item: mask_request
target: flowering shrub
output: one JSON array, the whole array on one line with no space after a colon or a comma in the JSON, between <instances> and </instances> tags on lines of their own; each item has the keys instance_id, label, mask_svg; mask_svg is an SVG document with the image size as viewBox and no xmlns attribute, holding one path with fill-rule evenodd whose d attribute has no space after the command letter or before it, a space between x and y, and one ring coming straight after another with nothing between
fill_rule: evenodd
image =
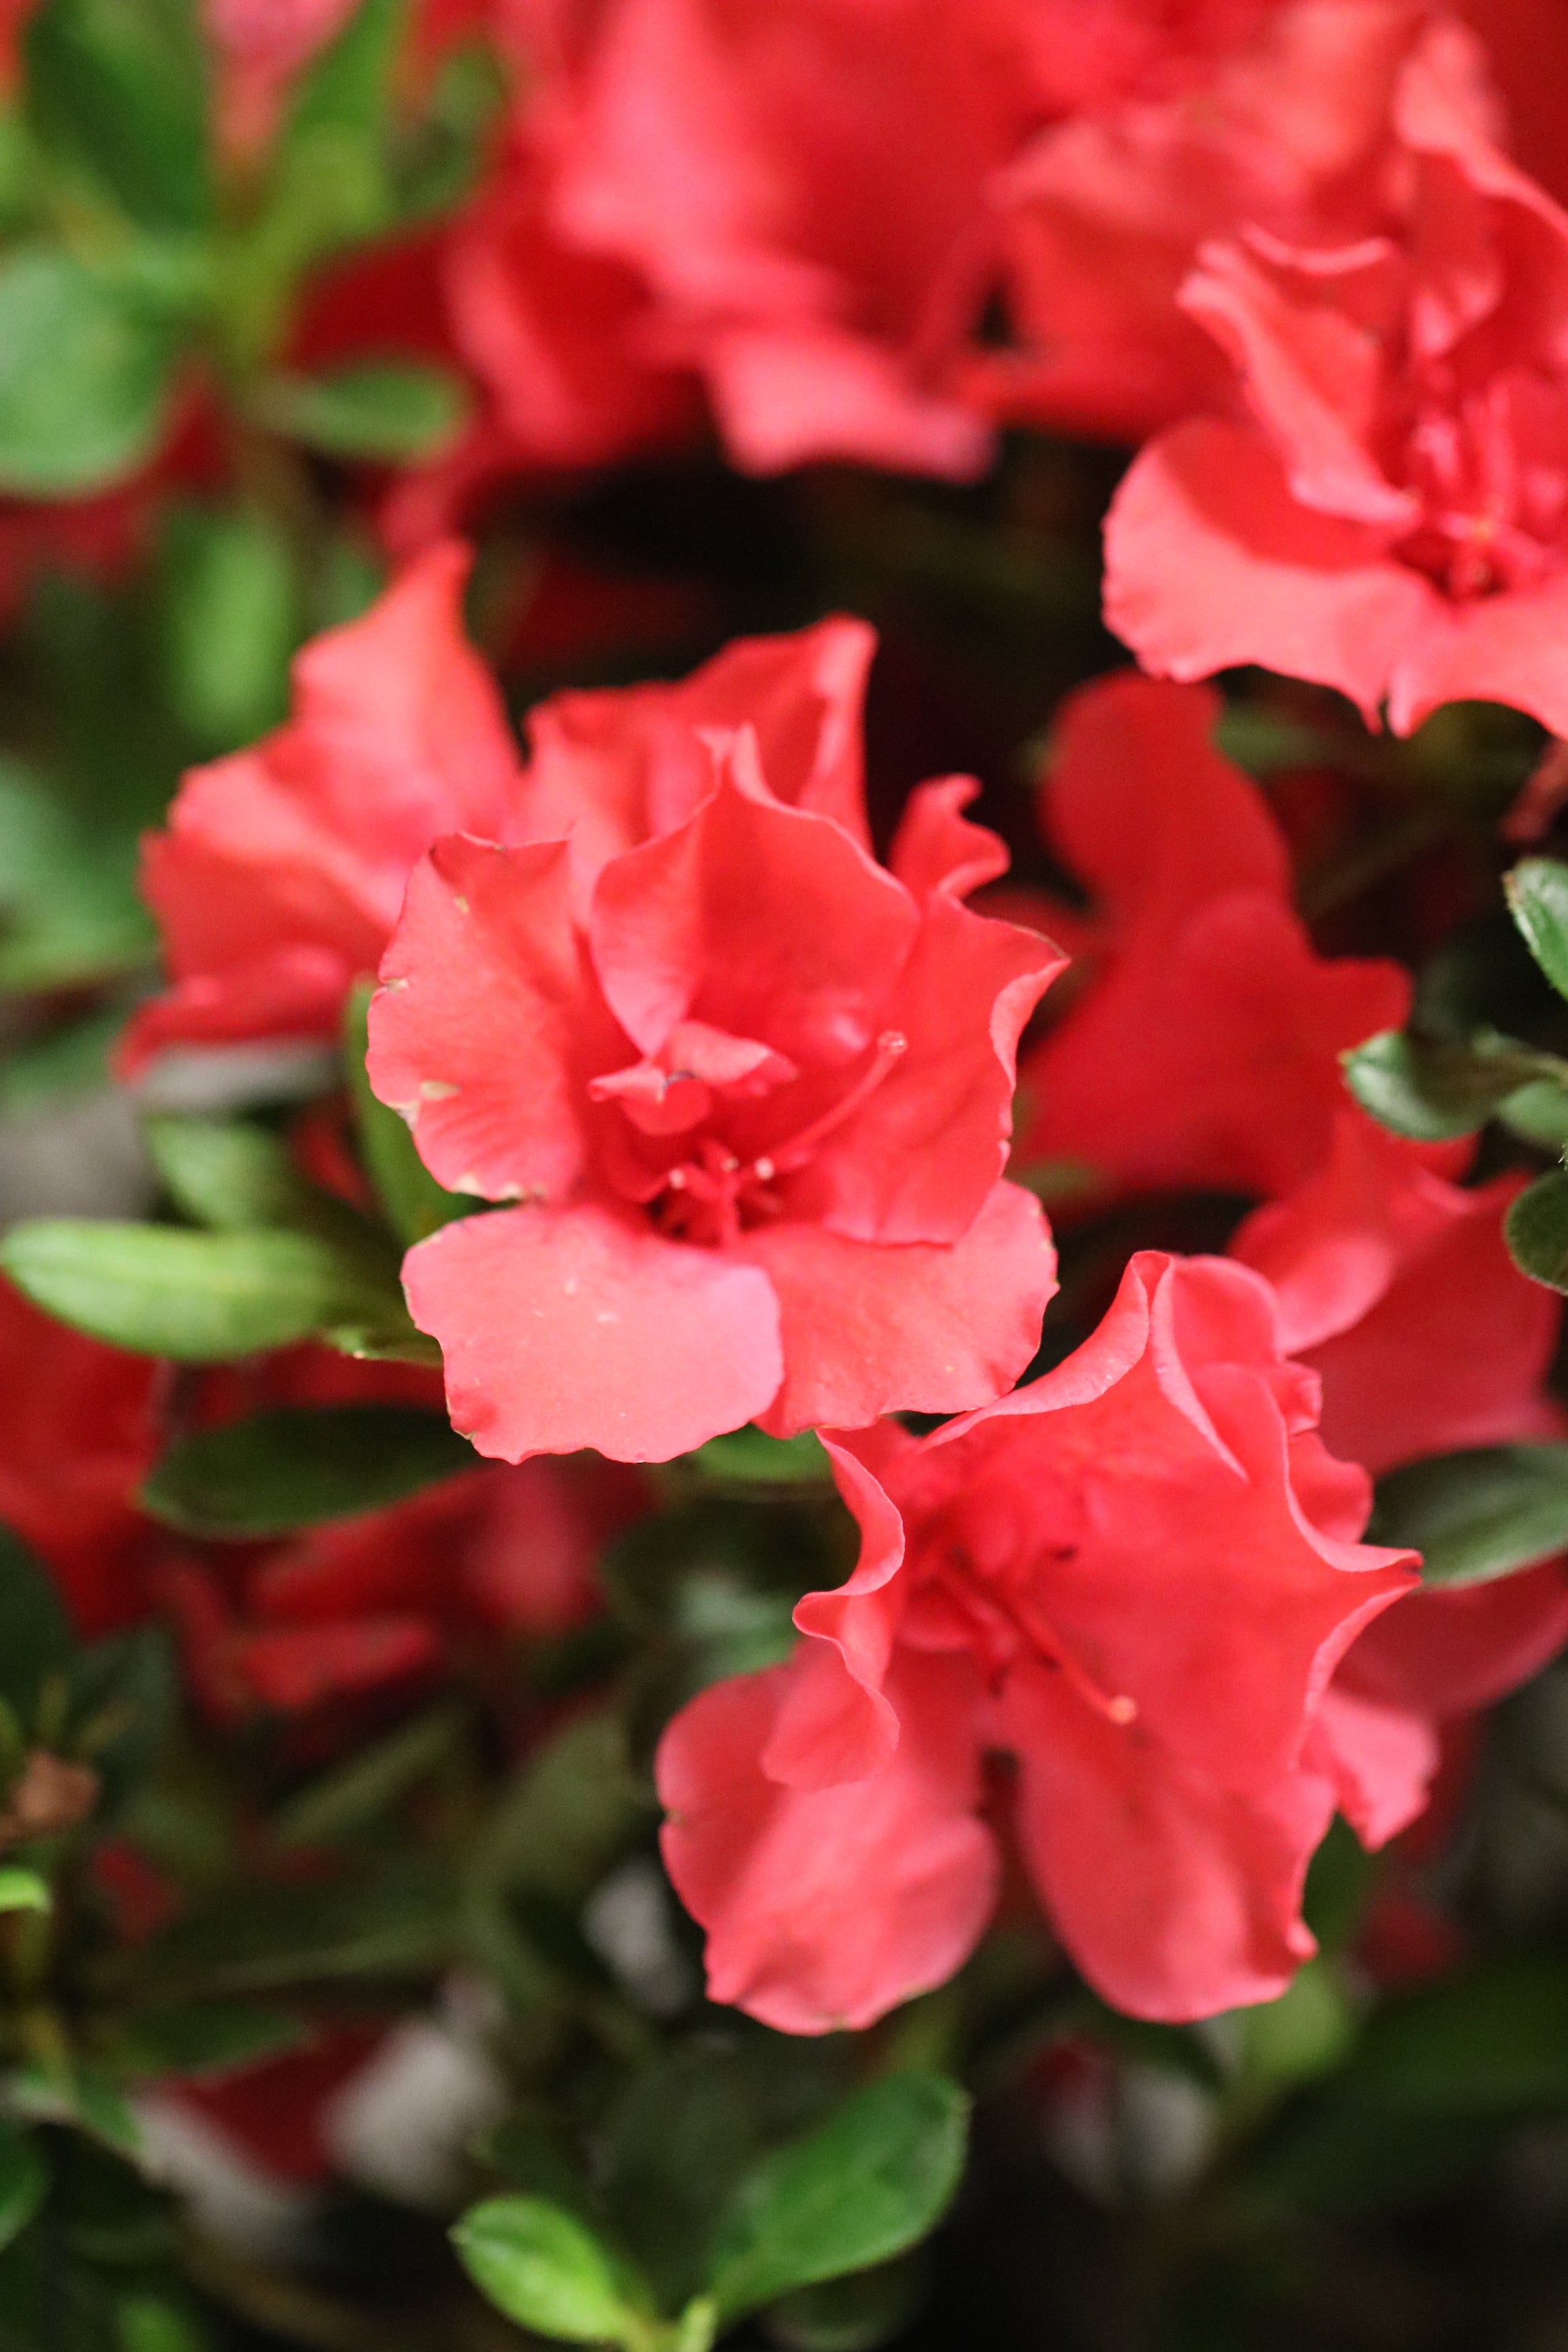
<instances>
[{"instance_id":1,"label":"flowering shrub","mask_svg":"<svg viewBox=\"0 0 1568 2352\"><path fill-rule=\"evenodd\" d=\"M538 2340L686 2352L715 2346L1542 2352L1563 2333L1568 1568L1568 697L1557 640L1568 613L1568 33L1541 0L21 0L0 33L0 2352L471 2352Z\"/></svg>"}]
</instances>

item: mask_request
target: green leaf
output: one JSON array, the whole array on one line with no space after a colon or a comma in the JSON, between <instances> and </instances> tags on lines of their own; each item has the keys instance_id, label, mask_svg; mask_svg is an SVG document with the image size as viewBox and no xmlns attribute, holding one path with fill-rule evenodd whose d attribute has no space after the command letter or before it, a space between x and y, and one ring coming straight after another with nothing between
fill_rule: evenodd
<instances>
[{"instance_id":1,"label":"green leaf","mask_svg":"<svg viewBox=\"0 0 1568 2352\"><path fill-rule=\"evenodd\" d=\"M185 1216L218 1231L246 1232L308 1223L315 1196L300 1174L281 1137L251 1122L167 1114L145 1119L142 1131L151 1159L172 1200Z\"/></svg>"},{"instance_id":2,"label":"green leaf","mask_svg":"<svg viewBox=\"0 0 1568 2352\"><path fill-rule=\"evenodd\" d=\"M1518 1957L1487 1961L1466 1974L1387 2001L1368 2021L1346 2082L1359 2100L1429 2115L1458 2113L1472 2115L1558 2107L1568 2102L1568 1971L1556 1958Z\"/></svg>"},{"instance_id":3,"label":"green leaf","mask_svg":"<svg viewBox=\"0 0 1568 2352\"><path fill-rule=\"evenodd\" d=\"M824 2126L755 2168L742 2185L718 2251L710 2291L725 2323L800 2288L882 2263L917 2242L937 2225L956 2190L964 2163L969 2101L956 2085L938 2075L910 2074L883 2077L851 2095Z\"/></svg>"},{"instance_id":4,"label":"green leaf","mask_svg":"<svg viewBox=\"0 0 1568 2352\"><path fill-rule=\"evenodd\" d=\"M225 751L252 741L287 716L289 662L301 632L301 615L293 555L282 531L269 519L244 510L184 503L173 508L164 520L161 561L160 633L169 704L204 751Z\"/></svg>"},{"instance_id":5,"label":"green leaf","mask_svg":"<svg viewBox=\"0 0 1568 2352\"><path fill-rule=\"evenodd\" d=\"M165 1627L152 1622L100 1640L77 1656L71 1674L72 1748L100 1775L100 1814L113 1819L151 1772L167 1742L175 1717L179 1681L171 1635Z\"/></svg>"},{"instance_id":6,"label":"green leaf","mask_svg":"<svg viewBox=\"0 0 1568 2352\"><path fill-rule=\"evenodd\" d=\"M17 1224L0 1244L0 1264L32 1302L75 1328L130 1351L195 1362L219 1361L279 1348L362 1316L374 1322L387 1304L350 1255L314 1234L272 1231L195 1233L129 1222L41 1219Z\"/></svg>"},{"instance_id":7,"label":"green leaf","mask_svg":"<svg viewBox=\"0 0 1568 2352\"><path fill-rule=\"evenodd\" d=\"M832 1486L832 1469L816 1433L809 1431L789 1439L774 1439L755 1427L749 1427L710 1440L689 1458L710 1485L751 1488L775 1486Z\"/></svg>"},{"instance_id":8,"label":"green leaf","mask_svg":"<svg viewBox=\"0 0 1568 2352\"><path fill-rule=\"evenodd\" d=\"M25 1724L30 1721L45 1681L68 1673L74 1656L74 1642L54 1580L9 1529L0 1527L0 1695Z\"/></svg>"},{"instance_id":9,"label":"green leaf","mask_svg":"<svg viewBox=\"0 0 1568 2352\"><path fill-rule=\"evenodd\" d=\"M150 961L155 941L149 919L135 896L134 849L130 833L89 828L63 805L47 780L11 761L0 759L0 991L17 993L57 989L104 979Z\"/></svg>"},{"instance_id":10,"label":"green leaf","mask_svg":"<svg viewBox=\"0 0 1568 2352\"><path fill-rule=\"evenodd\" d=\"M465 384L453 372L432 365L387 362L362 363L317 376L280 373L267 378L251 396L254 414L269 430L338 458L406 463L433 459L450 445L468 420L471 406Z\"/></svg>"},{"instance_id":11,"label":"green leaf","mask_svg":"<svg viewBox=\"0 0 1568 2352\"><path fill-rule=\"evenodd\" d=\"M158 2079L175 2077L193 2079L221 2075L300 2047L310 2032L300 2018L284 2011L241 2001L207 2001L173 2004L132 2014L116 2038L113 2053L116 2068L129 2075Z\"/></svg>"},{"instance_id":12,"label":"green leaf","mask_svg":"<svg viewBox=\"0 0 1568 2352\"><path fill-rule=\"evenodd\" d=\"M348 1839L382 1820L408 1791L447 1766L459 1748L465 1726L460 1711L443 1706L405 1726L300 1790L275 1812L270 1824L273 1839L280 1845L331 1844Z\"/></svg>"},{"instance_id":13,"label":"green leaf","mask_svg":"<svg viewBox=\"0 0 1568 2352\"><path fill-rule=\"evenodd\" d=\"M34 2137L16 2123L0 2116L0 2247L10 2243L37 2214L49 2186L47 2168Z\"/></svg>"},{"instance_id":14,"label":"green leaf","mask_svg":"<svg viewBox=\"0 0 1568 2352\"><path fill-rule=\"evenodd\" d=\"M582 2219L540 2198L496 2197L470 2209L451 2232L462 2263L479 2288L507 2316L524 2327L555 2339L591 2344L638 2342L647 2336L647 2301L628 2266Z\"/></svg>"},{"instance_id":15,"label":"green leaf","mask_svg":"<svg viewBox=\"0 0 1568 2352\"><path fill-rule=\"evenodd\" d=\"M341 248L381 236L397 223L398 201L389 164L396 66L405 16L405 0L362 0L342 32L296 80L287 118L273 150L271 173L260 215L226 252L216 288L231 359L247 374L284 343L303 275L311 266Z\"/></svg>"},{"instance_id":16,"label":"green leaf","mask_svg":"<svg viewBox=\"0 0 1568 2352\"><path fill-rule=\"evenodd\" d=\"M1540 1444L1474 1449L1421 1461L1386 1475L1378 1484L1369 1540L1415 1549L1423 1554L1423 1582L1447 1589L1484 1583L1525 1569L1568 1548L1568 1444Z\"/></svg>"},{"instance_id":17,"label":"green leaf","mask_svg":"<svg viewBox=\"0 0 1568 2352\"><path fill-rule=\"evenodd\" d=\"M451 1960L462 1927L449 1874L423 1861L408 1860L353 1879L289 1885L249 1883L224 1887L166 1930L148 1950L152 1981L178 1987L181 1999L205 1994L244 1995L321 1981L433 1974Z\"/></svg>"},{"instance_id":18,"label":"green leaf","mask_svg":"<svg viewBox=\"0 0 1568 2352\"><path fill-rule=\"evenodd\" d=\"M149 459L161 437L175 351L175 331L142 296L62 252L32 246L0 259L0 490L26 497L61 497L105 488Z\"/></svg>"},{"instance_id":19,"label":"green leaf","mask_svg":"<svg viewBox=\"0 0 1568 2352\"><path fill-rule=\"evenodd\" d=\"M1568 1084L1568 1064L1487 1031L1477 1032L1468 1044L1418 1038L1407 1032L1387 1031L1341 1056L1351 1093L1369 1114L1394 1133L1417 1140L1441 1140L1469 1132L1485 1124L1517 1091L1543 1080Z\"/></svg>"},{"instance_id":20,"label":"green leaf","mask_svg":"<svg viewBox=\"0 0 1568 2352\"><path fill-rule=\"evenodd\" d=\"M440 1415L395 1404L272 1410L183 1440L163 1457L143 1486L141 1500L153 1515L187 1534L247 1541L383 1508L479 1465L472 1448Z\"/></svg>"},{"instance_id":21,"label":"green leaf","mask_svg":"<svg viewBox=\"0 0 1568 2352\"><path fill-rule=\"evenodd\" d=\"M210 219L212 202L206 137L207 102L204 52L193 0L45 0L25 35L27 108L36 130L46 144L80 171L132 218L152 228L199 229Z\"/></svg>"},{"instance_id":22,"label":"green leaf","mask_svg":"<svg viewBox=\"0 0 1568 2352\"><path fill-rule=\"evenodd\" d=\"M161 2297L139 2294L121 2302L117 2313L121 2352L206 2352L210 2338L187 2312Z\"/></svg>"},{"instance_id":23,"label":"green leaf","mask_svg":"<svg viewBox=\"0 0 1568 2352\"><path fill-rule=\"evenodd\" d=\"M1522 861L1504 880L1509 907L1535 960L1560 995L1568 997L1568 866L1543 857Z\"/></svg>"},{"instance_id":24,"label":"green leaf","mask_svg":"<svg viewBox=\"0 0 1568 2352\"><path fill-rule=\"evenodd\" d=\"M445 1190L424 1165L405 1121L373 1094L366 1071L368 1007L374 992L374 982L363 981L353 990L344 1011L343 1046L351 1101L363 1161L386 1214L404 1243L413 1244L454 1219L481 1209L483 1202Z\"/></svg>"},{"instance_id":25,"label":"green leaf","mask_svg":"<svg viewBox=\"0 0 1568 2352\"><path fill-rule=\"evenodd\" d=\"M0 1912L31 1911L47 1914L52 1907L52 1896L47 1884L33 1871L15 1866L0 1866Z\"/></svg>"},{"instance_id":26,"label":"green leaf","mask_svg":"<svg viewBox=\"0 0 1568 2352\"><path fill-rule=\"evenodd\" d=\"M1329 2074L1341 2063L1355 2034L1355 2018L1345 1993L1328 1963L1321 1956L1301 1967L1283 1995L1234 2014L1241 2034L1240 2074L1247 2087L1268 2086L1276 2089Z\"/></svg>"},{"instance_id":27,"label":"green leaf","mask_svg":"<svg viewBox=\"0 0 1568 2352\"><path fill-rule=\"evenodd\" d=\"M1512 1202L1504 1218L1504 1234L1510 1254L1519 1269L1538 1283L1568 1293L1568 1172L1558 1169L1537 1180Z\"/></svg>"},{"instance_id":28,"label":"green leaf","mask_svg":"<svg viewBox=\"0 0 1568 2352\"><path fill-rule=\"evenodd\" d=\"M769 2338L788 2352L869 2352L904 2333L919 2312L923 2283L920 2258L905 2258L859 2273L803 2290L771 2307L767 2324Z\"/></svg>"}]
</instances>

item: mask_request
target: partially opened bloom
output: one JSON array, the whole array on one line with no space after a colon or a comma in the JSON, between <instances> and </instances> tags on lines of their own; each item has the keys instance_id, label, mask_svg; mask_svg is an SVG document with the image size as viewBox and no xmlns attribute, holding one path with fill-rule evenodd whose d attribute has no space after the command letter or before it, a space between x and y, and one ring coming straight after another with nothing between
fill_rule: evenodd
<instances>
[{"instance_id":1,"label":"partially opened bloom","mask_svg":"<svg viewBox=\"0 0 1568 2352\"><path fill-rule=\"evenodd\" d=\"M1287 849L1258 790L1212 745L1218 702L1212 695L1123 674L1080 690L1067 706L1044 786L1041 812L1052 847L1095 894L1100 970L1023 1065L1028 1110L1016 1153L1021 1163L1062 1160L1084 1167L1102 1188L1203 1187L1272 1195L1301 1182L1325 1158L1343 1090L1340 1052L1406 1016L1409 979L1393 961L1321 958L1292 908Z\"/></svg>"},{"instance_id":2,"label":"partially opened bloom","mask_svg":"<svg viewBox=\"0 0 1568 2352\"><path fill-rule=\"evenodd\" d=\"M1568 217L1486 139L1452 63L1458 28L1436 27L1404 68L1394 105L1405 190L1396 231L1334 248L1292 246L1258 231L1205 247L1181 299L1236 369L1238 415L1192 418L1149 446L1122 484L1107 523L1106 617L1149 670L1185 679L1251 661L1335 688L1403 734L1443 702L1473 698L1510 703L1568 732L1568 697L1558 651L1568 612Z\"/></svg>"},{"instance_id":3,"label":"partially opened bloom","mask_svg":"<svg viewBox=\"0 0 1568 2352\"><path fill-rule=\"evenodd\" d=\"M1415 1151L1348 1108L1339 1117L1331 1156L1319 1174L1289 1198L1256 1212L1236 1234L1233 1253L1272 1281L1286 1347L1322 1379L1322 1436L1333 1451L1378 1475L1395 1466L1458 1450L1561 1435L1564 1415L1544 1391L1563 1318L1560 1299L1516 1270L1502 1236L1501 1214L1523 1180L1509 1176L1467 1190L1433 1172ZM1415 1717L1446 1717L1487 1704L1536 1672L1568 1640L1568 1572L1558 1561L1473 1589L1423 1591L1366 1631L1340 1668L1338 1687Z\"/></svg>"},{"instance_id":4,"label":"partially opened bloom","mask_svg":"<svg viewBox=\"0 0 1568 2352\"><path fill-rule=\"evenodd\" d=\"M1324 1697L1333 1668L1358 1631L1411 1586L1410 1556L1358 1543L1371 1496L1364 1473L1331 1461L1314 1433L1316 1381L1282 1356L1268 1285L1230 1263L1136 1255L1100 1329L1056 1371L920 1442L887 1427L835 1447L840 1488L863 1529L860 1565L839 1592L808 1595L795 1612L805 1640L787 1664L710 1687L676 1717L658 1751L666 1859L682 1899L708 1929L709 1991L786 2032L858 2027L952 1973L982 1934L996 1892L996 1840L980 1816L983 1757L1000 1748L1016 1760L1013 1825L1052 1926L1088 1979L1119 2008L1148 2018L1187 2019L1277 1994L1313 1947L1299 1909L1306 1864L1337 1803L1383 1774L1407 1814L1408 1758L1370 1750Z\"/></svg>"},{"instance_id":5,"label":"partially opened bloom","mask_svg":"<svg viewBox=\"0 0 1568 2352\"><path fill-rule=\"evenodd\" d=\"M426 1163L447 1188L518 1204L450 1224L409 1253L404 1280L414 1318L442 1343L452 1417L483 1452L510 1459L591 1445L618 1460L665 1459L754 1418L779 1434L826 1421L858 1426L896 1407L949 1411L995 1396L1031 1358L1054 1274L1048 1234L1030 1196L1004 1182L1016 1036L1062 958L1037 935L972 914L958 894L1005 861L1000 845L961 815L966 785L936 782L916 795L887 872L833 816L779 803L763 783L754 734L745 730L712 742L713 784L684 824L601 865L585 904L568 839L506 848L453 836L416 868L372 1012L371 1083L405 1115Z\"/></svg>"},{"instance_id":6,"label":"partially opened bloom","mask_svg":"<svg viewBox=\"0 0 1568 2352\"><path fill-rule=\"evenodd\" d=\"M531 761L523 768L493 677L463 635L460 601L469 554L450 541L415 560L363 619L318 637L297 657L293 717L258 746L192 772L176 795L166 829L146 842L142 887L161 927L174 987L132 1017L121 1050L127 1075L170 1048L335 1037L349 988L378 967L416 862L435 839L452 832L511 842L572 835L574 866L585 886L604 857L683 822L704 793L711 769L701 731L754 726L776 796L830 814L863 841L861 729L864 685L875 637L864 624L837 617L792 635L735 641L682 682L553 697L530 714Z\"/></svg>"},{"instance_id":7,"label":"partially opened bloom","mask_svg":"<svg viewBox=\"0 0 1568 2352\"><path fill-rule=\"evenodd\" d=\"M1130 441L1225 402L1230 379L1226 357L1176 298L1204 241L1257 227L1300 243L1344 243L1384 227L1393 196L1390 108L1396 71L1431 11L1423 0L1288 0L1288 5L1231 12L1227 39L1171 88L1134 86L1045 129L997 181L1010 334L1005 347L977 356L964 381L973 395L1009 418Z\"/></svg>"}]
</instances>

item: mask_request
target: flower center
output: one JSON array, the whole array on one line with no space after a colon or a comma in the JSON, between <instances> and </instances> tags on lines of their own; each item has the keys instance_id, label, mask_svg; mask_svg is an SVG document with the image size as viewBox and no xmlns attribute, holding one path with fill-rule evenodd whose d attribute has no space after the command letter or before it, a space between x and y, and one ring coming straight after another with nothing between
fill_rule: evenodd
<instances>
[{"instance_id":1,"label":"flower center","mask_svg":"<svg viewBox=\"0 0 1568 2352\"><path fill-rule=\"evenodd\" d=\"M1562 561L1568 514L1568 471L1562 456L1568 405L1559 389L1521 370L1499 375L1474 394L1459 397L1447 380L1449 371L1437 365L1422 372L1426 378L1406 426L1399 474L1422 502L1423 520L1399 551L1458 602L1533 585Z\"/></svg>"},{"instance_id":2,"label":"flower center","mask_svg":"<svg viewBox=\"0 0 1568 2352\"><path fill-rule=\"evenodd\" d=\"M839 1097L797 1129L760 1150L739 1151L718 1131L710 1113L700 1133L680 1136L681 1157L659 1170L640 1167L629 1171L612 1149L610 1173L620 1189L647 1202L664 1230L673 1237L709 1247L731 1244L745 1228L783 1214L786 1204L777 1187L808 1164L820 1147L862 1108L905 1055L909 1042L901 1033L889 1029L877 1037L868 1060ZM670 1090L695 1083L690 1073L674 1070L668 1078ZM724 1089L713 1087L715 1111L723 1108Z\"/></svg>"},{"instance_id":3,"label":"flower center","mask_svg":"<svg viewBox=\"0 0 1568 2352\"><path fill-rule=\"evenodd\" d=\"M1078 1556L1076 1545L1060 1545L1036 1555L1024 1576L987 1574L960 1547L949 1546L928 1570L928 1584L962 1625L986 1678L995 1688L1023 1654L1061 1674L1068 1685L1099 1715L1120 1727L1135 1722L1141 1710L1132 1696L1108 1690L1077 1653L1042 1605L1037 1588L1053 1565L1064 1565Z\"/></svg>"}]
</instances>

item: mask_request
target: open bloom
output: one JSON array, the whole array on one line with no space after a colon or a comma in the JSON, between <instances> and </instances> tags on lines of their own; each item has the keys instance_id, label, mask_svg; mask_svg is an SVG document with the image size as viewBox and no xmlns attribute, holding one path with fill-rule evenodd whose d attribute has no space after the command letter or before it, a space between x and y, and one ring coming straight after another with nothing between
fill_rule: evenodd
<instances>
[{"instance_id":1,"label":"open bloom","mask_svg":"<svg viewBox=\"0 0 1568 2352\"><path fill-rule=\"evenodd\" d=\"M1561 1301L1514 1267L1502 1237L1501 1213L1523 1180L1508 1176L1467 1191L1431 1171L1417 1153L1348 1108L1341 1114L1329 1162L1294 1195L1256 1212L1236 1234L1233 1254L1269 1277L1278 1298L1283 1343L1322 1379L1322 1435L1331 1449L1373 1474L1449 1451L1560 1435L1564 1417L1544 1391L1563 1318ZM1336 1687L1415 1718L1452 1716L1489 1703L1540 1669L1568 1637L1568 1573L1559 1560L1472 1589L1423 1591L1368 1629L1342 1664Z\"/></svg>"},{"instance_id":2,"label":"open bloom","mask_svg":"<svg viewBox=\"0 0 1568 2352\"><path fill-rule=\"evenodd\" d=\"M1047 1233L1030 1196L1004 1182L1016 1036L1062 958L1037 935L971 913L958 894L1005 861L1000 844L962 817L963 783L931 783L914 797L888 873L829 815L778 803L763 784L753 734L715 738L713 786L683 824L601 865L584 908L569 840L508 847L447 838L416 868L372 1013L371 1084L408 1119L423 1159L447 1188L520 1204L451 1223L408 1254L404 1282L415 1320L442 1342L452 1417L483 1452L510 1459L591 1445L618 1460L664 1459L756 1417L779 1434L826 1421L858 1426L898 1407L949 1411L995 1396L1031 1358L1054 1273Z\"/></svg>"},{"instance_id":3,"label":"open bloom","mask_svg":"<svg viewBox=\"0 0 1568 2352\"><path fill-rule=\"evenodd\" d=\"M1454 31L1439 26L1403 69L1394 108L1405 190L1397 231L1337 248L1294 247L1260 232L1205 247L1181 299L1235 367L1244 418L1194 417L1151 444L1124 480L1107 523L1106 617L1150 670L1185 679L1249 661L1340 689L1374 723L1385 702L1390 726L1404 734L1440 704L1467 697L1511 703L1568 733L1568 695L1558 654L1568 609L1568 216L1487 141L1445 65Z\"/></svg>"},{"instance_id":4,"label":"open bloom","mask_svg":"<svg viewBox=\"0 0 1568 2352\"><path fill-rule=\"evenodd\" d=\"M1407 1014L1409 979L1393 961L1320 958L1292 907L1287 849L1260 793L1210 742L1219 704L1212 695L1127 674L1084 688L1067 704L1042 793L1042 813L1050 845L1094 893L1098 913L1086 941L1100 968L1054 1029L1026 1055L1022 1072L1028 1105L1017 1158L1078 1163L1103 1187L1202 1187L1272 1195L1301 1182L1325 1158L1343 1091L1339 1053Z\"/></svg>"},{"instance_id":5,"label":"open bloom","mask_svg":"<svg viewBox=\"0 0 1568 2352\"><path fill-rule=\"evenodd\" d=\"M709 1991L788 2032L860 2026L952 1973L982 1934L996 1890L996 1841L980 1817L983 1757L1000 1748L1017 1763L1011 1810L1018 1843L1054 1928L1087 1978L1118 2008L1150 2018L1187 2019L1278 1994L1313 1944L1299 1913L1305 1866L1333 1811L1384 1768L1323 1696L1335 1664L1360 1629L1412 1584L1408 1556L1358 1543L1371 1493L1363 1472L1332 1462L1313 1433L1317 1382L1282 1356L1268 1284L1233 1264L1136 1255L1100 1329L1056 1371L920 1442L887 1427L834 1448L840 1488L863 1529L860 1564L839 1592L808 1595L795 1612L805 1640L787 1664L712 1686L675 1717L658 1756L666 1859L681 1897L708 1930Z\"/></svg>"},{"instance_id":6,"label":"open bloom","mask_svg":"<svg viewBox=\"0 0 1568 2352\"><path fill-rule=\"evenodd\" d=\"M469 555L450 541L415 560L363 619L319 636L297 657L293 716L258 745L188 774L162 831L146 843L142 888L160 923L174 986L132 1018L121 1052L128 1075L169 1048L336 1037L348 990L380 963L415 863L434 840L454 831L507 842L572 835L574 869L585 885L604 857L685 820L707 789L710 770L700 730L754 725L775 795L831 814L863 841L860 718L874 635L864 624L838 617L790 635L735 641L681 682L557 696L530 714L531 761L523 769L493 678L463 635L460 602Z\"/></svg>"},{"instance_id":7,"label":"open bloom","mask_svg":"<svg viewBox=\"0 0 1568 2352\"><path fill-rule=\"evenodd\" d=\"M1138 87L1044 129L997 181L1011 339L1005 348L976 356L965 385L999 413L1037 425L1133 441L1225 401L1230 380L1226 357L1176 298L1203 242L1255 226L1298 243L1342 244L1384 228L1391 199L1391 100L1397 70L1430 10L1422 0L1289 0L1289 5L1231 12L1230 39L1172 89Z\"/></svg>"}]
</instances>

